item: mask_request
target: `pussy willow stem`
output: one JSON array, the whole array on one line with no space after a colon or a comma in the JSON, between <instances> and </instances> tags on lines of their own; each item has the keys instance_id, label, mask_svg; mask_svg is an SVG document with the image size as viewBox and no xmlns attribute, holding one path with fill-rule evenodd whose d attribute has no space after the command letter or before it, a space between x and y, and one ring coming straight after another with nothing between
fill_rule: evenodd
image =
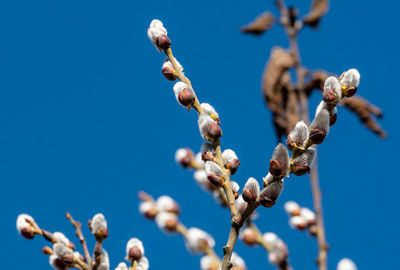
<instances>
[{"instance_id":1,"label":"pussy willow stem","mask_svg":"<svg viewBox=\"0 0 400 270\"><path fill-rule=\"evenodd\" d=\"M67 218L74 227L75 229L75 234L78 238L82 246L85 256L86 260L88 265L91 265L91 258L87 245L86 240L84 237L81 229L82 225L80 222L74 220L70 213L66 213L66 216Z\"/></svg>"},{"instance_id":2,"label":"pussy willow stem","mask_svg":"<svg viewBox=\"0 0 400 270\"><path fill-rule=\"evenodd\" d=\"M283 19L284 24L282 24L289 39L291 55L295 58L296 62L295 68L297 79L297 83L296 87L298 92L301 111L301 118L308 124L309 122L307 97L304 88L304 69L301 65L301 59L298 47L297 35L301 29L297 29L289 24L289 14L287 9L283 0L277 0L277 5ZM316 216L317 224L318 254L317 262L319 270L327 270L327 246L323 219L322 198L319 183L317 165L317 161L315 161L310 176L311 187L313 199L314 208Z\"/></svg>"}]
</instances>

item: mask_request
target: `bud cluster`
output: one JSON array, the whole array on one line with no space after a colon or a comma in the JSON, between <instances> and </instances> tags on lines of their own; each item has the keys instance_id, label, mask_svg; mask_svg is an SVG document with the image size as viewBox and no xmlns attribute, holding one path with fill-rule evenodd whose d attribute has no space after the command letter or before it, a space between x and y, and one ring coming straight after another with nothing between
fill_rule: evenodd
<instances>
[{"instance_id":1,"label":"bud cluster","mask_svg":"<svg viewBox=\"0 0 400 270\"><path fill-rule=\"evenodd\" d=\"M292 201L287 201L284 205L285 210L289 216L289 225L294 229L303 230L308 229L310 234L314 236L315 236L316 231L316 216L314 212L309 209L304 207L300 207L296 202Z\"/></svg>"},{"instance_id":2,"label":"bud cluster","mask_svg":"<svg viewBox=\"0 0 400 270\"><path fill-rule=\"evenodd\" d=\"M337 266L337 270L357 270L357 267L355 263L351 260L347 258L344 258L339 261Z\"/></svg>"},{"instance_id":3,"label":"bud cluster","mask_svg":"<svg viewBox=\"0 0 400 270\"><path fill-rule=\"evenodd\" d=\"M145 252L142 241L141 241L137 238L132 238L127 242L126 249L126 260L132 263L132 265L136 265L136 269L143 270L147 270L149 267L149 263L148 259L144 256ZM121 262L117 268L123 269L127 265Z\"/></svg>"}]
</instances>

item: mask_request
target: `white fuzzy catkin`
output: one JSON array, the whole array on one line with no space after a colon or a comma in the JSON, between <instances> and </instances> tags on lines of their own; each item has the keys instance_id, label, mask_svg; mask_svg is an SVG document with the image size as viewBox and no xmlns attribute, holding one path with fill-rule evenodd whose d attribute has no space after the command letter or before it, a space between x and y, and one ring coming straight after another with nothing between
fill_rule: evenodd
<instances>
[{"instance_id":1,"label":"white fuzzy catkin","mask_svg":"<svg viewBox=\"0 0 400 270\"><path fill-rule=\"evenodd\" d=\"M202 249L202 245L203 245L205 241L209 247L212 248L215 246L215 242L211 235L210 235L206 232L197 228L189 228L187 232L185 245L189 252L196 254L197 253L201 253L205 250Z\"/></svg>"},{"instance_id":2,"label":"white fuzzy catkin","mask_svg":"<svg viewBox=\"0 0 400 270\"><path fill-rule=\"evenodd\" d=\"M342 93L341 86L337 78L333 76L329 76L325 81L324 86L324 90L329 89L335 90L334 91L337 96L337 97L336 101L340 101L338 100L342 99Z\"/></svg>"},{"instance_id":3,"label":"white fuzzy catkin","mask_svg":"<svg viewBox=\"0 0 400 270\"><path fill-rule=\"evenodd\" d=\"M55 232L52 234L53 236L57 241L59 243L63 244L64 246L69 247L70 240L62 233L60 232Z\"/></svg>"},{"instance_id":4,"label":"white fuzzy catkin","mask_svg":"<svg viewBox=\"0 0 400 270\"><path fill-rule=\"evenodd\" d=\"M288 215L293 215L294 212L300 212L300 206L294 201L288 201L284 204L284 208Z\"/></svg>"},{"instance_id":5,"label":"white fuzzy catkin","mask_svg":"<svg viewBox=\"0 0 400 270\"><path fill-rule=\"evenodd\" d=\"M180 163L182 159L188 156L194 155L193 154L190 149L185 148L181 148L177 150L175 154L175 161L178 163Z\"/></svg>"},{"instance_id":6,"label":"white fuzzy catkin","mask_svg":"<svg viewBox=\"0 0 400 270\"><path fill-rule=\"evenodd\" d=\"M246 208L247 206L247 202L244 201L241 194L240 194L238 198L238 199L235 200L235 203L237 208L239 212L243 212Z\"/></svg>"},{"instance_id":7,"label":"white fuzzy catkin","mask_svg":"<svg viewBox=\"0 0 400 270\"><path fill-rule=\"evenodd\" d=\"M100 231L105 232L107 228L107 223L105 218L103 214L101 213L99 213L92 217L91 223L92 233L94 234Z\"/></svg>"},{"instance_id":8,"label":"white fuzzy catkin","mask_svg":"<svg viewBox=\"0 0 400 270\"><path fill-rule=\"evenodd\" d=\"M200 152L196 154L195 159L196 164L201 168L204 169L205 165L205 163L202 159L202 153Z\"/></svg>"},{"instance_id":9,"label":"white fuzzy catkin","mask_svg":"<svg viewBox=\"0 0 400 270\"><path fill-rule=\"evenodd\" d=\"M129 252L131 248L136 247L139 249L143 257L145 252L143 245L142 241L141 241L137 238L132 238L127 242L126 249L126 257L128 261L129 259Z\"/></svg>"},{"instance_id":10,"label":"white fuzzy catkin","mask_svg":"<svg viewBox=\"0 0 400 270\"><path fill-rule=\"evenodd\" d=\"M188 89L191 90L190 86L187 84L183 82L180 81L174 84L173 89L175 96L175 97L178 103L179 104L184 107L186 107L181 103L179 99L179 95L184 89Z\"/></svg>"},{"instance_id":11,"label":"white fuzzy catkin","mask_svg":"<svg viewBox=\"0 0 400 270\"><path fill-rule=\"evenodd\" d=\"M149 268L149 262L147 258L148 257L142 257L137 263L136 270L148 270Z\"/></svg>"},{"instance_id":12,"label":"white fuzzy catkin","mask_svg":"<svg viewBox=\"0 0 400 270\"><path fill-rule=\"evenodd\" d=\"M283 144L279 143L277 147L274 150L272 157L273 160L277 160L283 165L285 173L285 174L283 175L288 176L289 168L289 154L286 148Z\"/></svg>"},{"instance_id":13,"label":"white fuzzy catkin","mask_svg":"<svg viewBox=\"0 0 400 270\"><path fill-rule=\"evenodd\" d=\"M330 119L328 110L324 109L322 110L321 110L316 114L314 119L310 125L309 127L310 131L317 128L324 130L328 135L329 129L329 125Z\"/></svg>"},{"instance_id":14,"label":"white fuzzy catkin","mask_svg":"<svg viewBox=\"0 0 400 270\"><path fill-rule=\"evenodd\" d=\"M207 176L210 175L214 175L219 176L223 175L223 172L220 166L214 162L210 161L207 161L205 165L205 169Z\"/></svg>"},{"instance_id":15,"label":"white fuzzy catkin","mask_svg":"<svg viewBox=\"0 0 400 270\"><path fill-rule=\"evenodd\" d=\"M177 216L174 214L167 212L160 212L156 217L155 219L156 223L160 229L167 233L169 233L166 229L166 225L169 220L172 220L177 221Z\"/></svg>"},{"instance_id":16,"label":"white fuzzy catkin","mask_svg":"<svg viewBox=\"0 0 400 270\"><path fill-rule=\"evenodd\" d=\"M308 224L311 224L315 222L316 218L316 216L314 212L307 208L303 207L300 210L300 216L301 216L306 220Z\"/></svg>"},{"instance_id":17,"label":"white fuzzy catkin","mask_svg":"<svg viewBox=\"0 0 400 270\"><path fill-rule=\"evenodd\" d=\"M128 268L125 262L122 262L118 264L118 266L114 269L117 270L128 270Z\"/></svg>"},{"instance_id":18,"label":"white fuzzy catkin","mask_svg":"<svg viewBox=\"0 0 400 270\"><path fill-rule=\"evenodd\" d=\"M32 227L31 226L26 220L31 220L34 224L34 219L30 215L24 214L20 214L17 218L16 225L17 229L21 234L21 230L28 227Z\"/></svg>"},{"instance_id":19,"label":"white fuzzy catkin","mask_svg":"<svg viewBox=\"0 0 400 270\"><path fill-rule=\"evenodd\" d=\"M231 262L234 267L237 267L241 269L245 269L246 267L245 261L235 252L232 253Z\"/></svg>"},{"instance_id":20,"label":"white fuzzy catkin","mask_svg":"<svg viewBox=\"0 0 400 270\"><path fill-rule=\"evenodd\" d=\"M352 68L345 72L345 73L341 79L339 83L343 85L347 88L357 88L359 84L360 80L360 74L357 69Z\"/></svg>"},{"instance_id":21,"label":"white fuzzy catkin","mask_svg":"<svg viewBox=\"0 0 400 270\"><path fill-rule=\"evenodd\" d=\"M156 208L156 204L152 201L142 201L141 203L140 201L139 208L139 212L142 214L144 214L153 209Z\"/></svg>"},{"instance_id":22,"label":"white fuzzy catkin","mask_svg":"<svg viewBox=\"0 0 400 270\"><path fill-rule=\"evenodd\" d=\"M251 177L247 180L247 181L243 189L244 190L249 190L252 195L253 193L255 197L258 198L260 191L260 187L258 182L255 178Z\"/></svg>"},{"instance_id":23,"label":"white fuzzy catkin","mask_svg":"<svg viewBox=\"0 0 400 270\"><path fill-rule=\"evenodd\" d=\"M56 243L53 245L53 249L55 254L58 258L60 258L66 255L72 255L73 253L71 249L70 249L66 246L60 243Z\"/></svg>"},{"instance_id":24,"label":"white fuzzy catkin","mask_svg":"<svg viewBox=\"0 0 400 270\"><path fill-rule=\"evenodd\" d=\"M203 139L206 139L207 135L207 129L209 125L213 123L218 124L207 114L203 113L199 115L198 121L198 125L200 133Z\"/></svg>"},{"instance_id":25,"label":"white fuzzy catkin","mask_svg":"<svg viewBox=\"0 0 400 270\"><path fill-rule=\"evenodd\" d=\"M301 121L297 122L295 127L289 134L289 136L295 144L296 143L299 147L303 146L308 139L309 137L309 132L308 127L302 119Z\"/></svg>"},{"instance_id":26,"label":"white fuzzy catkin","mask_svg":"<svg viewBox=\"0 0 400 270\"><path fill-rule=\"evenodd\" d=\"M316 151L315 147L310 147L300 155L293 159L294 164L297 165L306 166L310 168L312 168L316 155Z\"/></svg>"},{"instance_id":27,"label":"white fuzzy catkin","mask_svg":"<svg viewBox=\"0 0 400 270\"><path fill-rule=\"evenodd\" d=\"M200 261L200 266L201 270L210 270L214 263L215 263L215 259L212 257L208 255L204 256L203 256Z\"/></svg>"},{"instance_id":28,"label":"white fuzzy catkin","mask_svg":"<svg viewBox=\"0 0 400 270\"><path fill-rule=\"evenodd\" d=\"M267 233L264 233L262 237L264 242L268 245L272 247L276 245L278 242L279 238L275 233L269 232L265 232Z\"/></svg>"},{"instance_id":29,"label":"white fuzzy catkin","mask_svg":"<svg viewBox=\"0 0 400 270\"><path fill-rule=\"evenodd\" d=\"M103 250L102 248L100 258L100 263L98 267L96 268L99 270L109 270L110 268L109 257L107 252L104 248ZM93 261L95 261L94 259L93 257Z\"/></svg>"},{"instance_id":30,"label":"white fuzzy catkin","mask_svg":"<svg viewBox=\"0 0 400 270\"><path fill-rule=\"evenodd\" d=\"M147 32L149 38L152 42L158 51L160 52L163 50L157 44L157 38L158 38L163 35L167 35L167 31L163 24L160 20L156 19L153 19L151 22Z\"/></svg>"},{"instance_id":31,"label":"white fuzzy catkin","mask_svg":"<svg viewBox=\"0 0 400 270\"><path fill-rule=\"evenodd\" d=\"M224 165L228 164L231 161L235 159L239 159L238 158L234 151L230 149L227 149L223 151L222 156Z\"/></svg>"},{"instance_id":32,"label":"white fuzzy catkin","mask_svg":"<svg viewBox=\"0 0 400 270\"><path fill-rule=\"evenodd\" d=\"M164 212L172 211L177 208L177 203L170 197L166 195L163 195L158 198L156 202L156 206L158 210L159 211L161 212L166 211Z\"/></svg>"},{"instance_id":33,"label":"white fuzzy catkin","mask_svg":"<svg viewBox=\"0 0 400 270\"><path fill-rule=\"evenodd\" d=\"M211 116L215 119L219 118L218 117L218 114L214 108L214 107L207 103L201 103L201 105L200 105L203 111L203 113L204 113Z\"/></svg>"},{"instance_id":34,"label":"white fuzzy catkin","mask_svg":"<svg viewBox=\"0 0 400 270\"><path fill-rule=\"evenodd\" d=\"M194 178L197 183L205 190L208 190L209 184L209 182L207 178L207 174L206 174L205 170L198 170L194 172Z\"/></svg>"},{"instance_id":35,"label":"white fuzzy catkin","mask_svg":"<svg viewBox=\"0 0 400 270\"><path fill-rule=\"evenodd\" d=\"M308 224L307 219L302 216L293 216L289 218L289 224L291 228L296 229L306 227Z\"/></svg>"},{"instance_id":36,"label":"white fuzzy catkin","mask_svg":"<svg viewBox=\"0 0 400 270\"><path fill-rule=\"evenodd\" d=\"M357 267L353 261L347 258L344 258L340 260L337 266L337 270L357 270Z\"/></svg>"},{"instance_id":37,"label":"white fuzzy catkin","mask_svg":"<svg viewBox=\"0 0 400 270\"><path fill-rule=\"evenodd\" d=\"M49 258L49 263L51 267L52 265L53 269L58 270L64 270L64 268L58 267L57 263L57 259L58 260L60 259L56 256L58 255L52 254L54 255L50 255Z\"/></svg>"},{"instance_id":38,"label":"white fuzzy catkin","mask_svg":"<svg viewBox=\"0 0 400 270\"><path fill-rule=\"evenodd\" d=\"M163 63L162 68L166 67L173 68L172 62L170 61L168 57L166 57ZM175 61L178 67L182 72L183 70L183 66L179 63L177 59L175 57Z\"/></svg>"},{"instance_id":39,"label":"white fuzzy catkin","mask_svg":"<svg viewBox=\"0 0 400 270\"><path fill-rule=\"evenodd\" d=\"M240 188L239 184L235 181L230 181L231 188L233 192L238 192Z\"/></svg>"}]
</instances>

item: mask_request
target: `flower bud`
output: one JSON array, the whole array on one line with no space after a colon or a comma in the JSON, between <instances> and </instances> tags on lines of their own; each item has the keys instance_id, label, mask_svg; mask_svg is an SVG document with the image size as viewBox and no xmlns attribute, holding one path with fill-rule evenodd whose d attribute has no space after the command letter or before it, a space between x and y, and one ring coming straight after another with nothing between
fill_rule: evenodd
<instances>
[{"instance_id":1,"label":"flower bud","mask_svg":"<svg viewBox=\"0 0 400 270\"><path fill-rule=\"evenodd\" d=\"M324 86L324 90L322 96L323 102L324 100L327 104L334 105L341 99L342 99L342 93L341 86L337 78L333 76L331 76L326 79Z\"/></svg>"},{"instance_id":2,"label":"flower bud","mask_svg":"<svg viewBox=\"0 0 400 270\"><path fill-rule=\"evenodd\" d=\"M158 212L158 210L154 201L150 200L146 201L144 201L140 202L139 207L139 212L145 216L147 218L153 220L156 216Z\"/></svg>"},{"instance_id":3,"label":"flower bud","mask_svg":"<svg viewBox=\"0 0 400 270\"><path fill-rule=\"evenodd\" d=\"M127 243L126 248L126 260L131 261L138 261L143 255L144 257L144 249L143 244L139 239L135 238L131 238Z\"/></svg>"},{"instance_id":4,"label":"flower bud","mask_svg":"<svg viewBox=\"0 0 400 270\"><path fill-rule=\"evenodd\" d=\"M187 230L186 241L185 243L186 247L189 251L190 252L194 254L200 253L204 253L206 249L215 247L215 242L213 238L209 234L204 231L197 228L191 228Z\"/></svg>"},{"instance_id":5,"label":"flower bud","mask_svg":"<svg viewBox=\"0 0 400 270\"><path fill-rule=\"evenodd\" d=\"M41 251L42 251L42 253L46 255L50 255L54 254L53 250L48 246L44 246Z\"/></svg>"},{"instance_id":6,"label":"flower bud","mask_svg":"<svg viewBox=\"0 0 400 270\"><path fill-rule=\"evenodd\" d=\"M204 169L205 163L202 158L202 153L200 152L196 154L195 157L195 162L198 168L196 169Z\"/></svg>"},{"instance_id":7,"label":"flower bud","mask_svg":"<svg viewBox=\"0 0 400 270\"><path fill-rule=\"evenodd\" d=\"M357 268L354 262L351 260L347 258L344 258L340 260L337 266L337 270L357 270Z\"/></svg>"},{"instance_id":8,"label":"flower bud","mask_svg":"<svg viewBox=\"0 0 400 270\"><path fill-rule=\"evenodd\" d=\"M202 159L204 162L209 161L217 162L216 161L216 152L214 147L210 143L206 142L204 143L203 143L201 147Z\"/></svg>"},{"instance_id":9,"label":"flower bud","mask_svg":"<svg viewBox=\"0 0 400 270\"><path fill-rule=\"evenodd\" d=\"M289 156L288 152L286 148L283 144L280 143L275 149L273 153L272 160L271 158L270 163L269 172L274 176L279 177L283 177L288 175L289 163Z\"/></svg>"},{"instance_id":10,"label":"flower bud","mask_svg":"<svg viewBox=\"0 0 400 270\"><path fill-rule=\"evenodd\" d=\"M300 155L293 159L291 163L291 170L296 176L300 176L305 174L310 173L311 168L315 159L316 151L315 147L310 147Z\"/></svg>"},{"instance_id":11,"label":"flower bud","mask_svg":"<svg viewBox=\"0 0 400 270\"><path fill-rule=\"evenodd\" d=\"M349 97L353 96L356 92L357 91L360 80L360 74L357 69L352 68L354 69L350 69L342 74L340 78L340 82L343 93L344 96Z\"/></svg>"},{"instance_id":12,"label":"flower bud","mask_svg":"<svg viewBox=\"0 0 400 270\"><path fill-rule=\"evenodd\" d=\"M334 125L337 119L337 110L336 106L331 108L328 108L328 106L325 101L321 101L319 105L317 107L316 111L316 115L322 110L328 110L329 114L329 126L330 126Z\"/></svg>"},{"instance_id":13,"label":"flower bud","mask_svg":"<svg viewBox=\"0 0 400 270\"><path fill-rule=\"evenodd\" d=\"M301 216L306 220L308 225L310 225L315 224L316 220L316 216L314 212L307 208L303 207L302 207L300 211L300 216Z\"/></svg>"},{"instance_id":14,"label":"flower bud","mask_svg":"<svg viewBox=\"0 0 400 270\"><path fill-rule=\"evenodd\" d=\"M190 168L192 165L194 161L194 154L192 150L188 148L181 148L177 150L175 154L175 161L179 164L185 168Z\"/></svg>"},{"instance_id":15,"label":"flower bud","mask_svg":"<svg viewBox=\"0 0 400 270\"><path fill-rule=\"evenodd\" d=\"M117 270L128 270L128 268L125 262L122 262L118 264L118 266L114 269Z\"/></svg>"},{"instance_id":16,"label":"flower bud","mask_svg":"<svg viewBox=\"0 0 400 270\"><path fill-rule=\"evenodd\" d=\"M243 200L247 202L253 202L257 200L260 193L260 188L258 182L255 178L251 177L247 180L247 181L243 189L242 194Z\"/></svg>"},{"instance_id":17,"label":"flower bud","mask_svg":"<svg viewBox=\"0 0 400 270\"><path fill-rule=\"evenodd\" d=\"M294 201L288 201L284 204L284 208L288 215L295 216L299 215L300 213L300 206Z\"/></svg>"},{"instance_id":18,"label":"flower bud","mask_svg":"<svg viewBox=\"0 0 400 270\"><path fill-rule=\"evenodd\" d=\"M96 239L98 242L102 242L108 235L107 223L103 214L99 213L92 218L92 219L89 226Z\"/></svg>"},{"instance_id":19,"label":"flower bud","mask_svg":"<svg viewBox=\"0 0 400 270\"><path fill-rule=\"evenodd\" d=\"M283 188L283 178L282 180L278 180L271 183L261 191L260 196L260 201L263 206L268 208L273 206L278 198Z\"/></svg>"},{"instance_id":20,"label":"flower bud","mask_svg":"<svg viewBox=\"0 0 400 270\"><path fill-rule=\"evenodd\" d=\"M164 27L162 22L156 19L153 19L148 29L147 33L149 38L152 42L158 51L160 52L169 48L171 44L171 42L168 37L167 35L167 31Z\"/></svg>"},{"instance_id":21,"label":"flower bud","mask_svg":"<svg viewBox=\"0 0 400 270\"><path fill-rule=\"evenodd\" d=\"M217 164L211 161L207 161L205 165L205 171L207 175L207 178L214 187L217 188L221 187L224 180L223 176L223 172L220 166Z\"/></svg>"},{"instance_id":22,"label":"flower bud","mask_svg":"<svg viewBox=\"0 0 400 270\"><path fill-rule=\"evenodd\" d=\"M287 139L286 143L288 148L292 151L298 148L303 149L305 144L309 137L309 132L308 127L303 120L298 122L297 121L295 128L291 131L287 137Z\"/></svg>"},{"instance_id":23,"label":"flower bud","mask_svg":"<svg viewBox=\"0 0 400 270\"><path fill-rule=\"evenodd\" d=\"M54 232L52 236L53 236L52 241L54 243L58 242L71 249L72 250L76 249L75 248L74 244L62 233L60 232Z\"/></svg>"},{"instance_id":24,"label":"flower bud","mask_svg":"<svg viewBox=\"0 0 400 270\"><path fill-rule=\"evenodd\" d=\"M310 125L309 130L310 128L310 141L315 144L320 144L323 142L329 131L329 121L330 123L329 112L326 110L323 110L319 111Z\"/></svg>"},{"instance_id":25,"label":"flower bud","mask_svg":"<svg viewBox=\"0 0 400 270\"><path fill-rule=\"evenodd\" d=\"M237 156L234 151L230 149L226 149L222 154L223 161L226 168L228 168L230 171L231 175L234 175L236 172L240 164L240 162Z\"/></svg>"},{"instance_id":26,"label":"flower bud","mask_svg":"<svg viewBox=\"0 0 400 270\"><path fill-rule=\"evenodd\" d=\"M33 218L29 215L25 214L20 214L17 218L16 226L18 231L24 238L29 239L33 239L35 234L34 229L31 224L35 224L35 222Z\"/></svg>"},{"instance_id":27,"label":"flower bud","mask_svg":"<svg viewBox=\"0 0 400 270\"><path fill-rule=\"evenodd\" d=\"M178 203L174 201L171 197L164 195L162 196L161 196L157 199L156 204L157 210L160 212L167 212L179 215L180 211L180 208Z\"/></svg>"},{"instance_id":28,"label":"flower bud","mask_svg":"<svg viewBox=\"0 0 400 270\"><path fill-rule=\"evenodd\" d=\"M239 195L239 191L240 187L238 183L234 181L231 180L230 183L231 188L234 196L236 201L236 199L237 199Z\"/></svg>"},{"instance_id":29,"label":"flower bud","mask_svg":"<svg viewBox=\"0 0 400 270\"><path fill-rule=\"evenodd\" d=\"M252 246L258 244L257 237L253 230L249 228L246 228L242 230L240 234L240 239L246 244L250 246Z\"/></svg>"},{"instance_id":30,"label":"flower bud","mask_svg":"<svg viewBox=\"0 0 400 270\"><path fill-rule=\"evenodd\" d=\"M308 222L307 221L303 216L293 216L289 218L289 225L294 229L303 230L308 226Z\"/></svg>"},{"instance_id":31,"label":"flower bud","mask_svg":"<svg viewBox=\"0 0 400 270\"><path fill-rule=\"evenodd\" d=\"M176 73L172 64L168 57L164 60L164 62L162 68L162 73L165 78L170 81L174 81L177 79L176 74ZM175 61L180 71L183 71L183 68L179 62L175 59Z\"/></svg>"},{"instance_id":32,"label":"flower bud","mask_svg":"<svg viewBox=\"0 0 400 270\"><path fill-rule=\"evenodd\" d=\"M182 106L185 107L187 107L192 106L195 100L195 95L193 91L190 87L190 86L185 83L181 82L178 82L174 85L173 90L178 103Z\"/></svg>"},{"instance_id":33,"label":"flower bud","mask_svg":"<svg viewBox=\"0 0 400 270\"><path fill-rule=\"evenodd\" d=\"M262 237L264 242L269 246L272 247L276 246L278 242L279 238L276 234L271 232L266 232L268 233L264 233Z\"/></svg>"},{"instance_id":34,"label":"flower bud","mask_svg":"<svg viewBox=\"0 0 400 270\"><path fill-rule=\"evenodd\" d=\"M194 177L195 180L204 190L209 191L215 190L215 187L208 181L206 172L204 171L206 170L197 170L196 172L195 170Z\"/></svg>"},{"instance_id":35,"label":"flower bud","mask_svg":"<svg viewBox=\"0 0 400 270\"><path fill-rule=\"evenodd\" d=\"M147 258L143 256L137 263L136 270L148 270L149 268L149 262Z\"/></svg>"},{"instance_id":36,"label":"flower bud","mask_svg":"<svg viewBox=\"0 0 400 270\"><path fill-rule=\"evenodd\" d=\"M199 115L198 124L201 135L205 140L212 141L217 141L222 135L222 131L220 127L217 122L212 119L209 115L203 113L203 114Z\"/></svg>"},{"instance_id":37,"label":"flower bud","mask_svg":"<svg viewBox=\"0 0 400 270\"><path fill-rule=\"evenodd\" d=\"M176 231L176 227L178 222L177 217L176 215L168 212L160 212L156 217L156 223L160 229L167 233L171 233Z\"/></svg>"},{"instance_id":38,"label":"flower bud","mask_svg":"<svg viewBox=\"0 0 400 270\"><path fill-rule=\"evenodd\" d=\"M220 269L220 262L217 261L213 256L207 255L205 256L203 256L200 261L200 269L203 270L215 270Z\"/></svg>"},{"instance_id":39,"label":"flower bud","mask_svg":"<svg viewBox=\"0 0 400 270\"><path fill-rule=\"evenodd\" d=\"M274 181L279 180L279 178L275 177L269 172L268 173L264 178L263 176L263 186L264 188L268 186L268 185Z\"/></svg>"},{"instance_id":40,"label":"flower bud","mask_svg":"<svg viewBox=\"0 0 400 270\"><path fill-rule=\"evenodd\" d=\"M240 213L243 213L247 207L248 203L244 201L243 197L241 196L243 195L239 195L239 196L235 202L237 208Z\"/></svg>"},{"instance_id":41,"label":"flower bud","mask_svg":"<svg viewBox=\"0 0 400 270\"><path fill-rule=\"evenodd\" d=\"M246 268L245 262L244 261L241 257L236 254L238 253L233 252L232 255L231 259L232 267L231 269L234 270L245 270Z\"/></svg>"},{"instance_id":42,"label":"flower bud","mask_svg":"<svg viewBox=\"0 0 400 270\"><path fill-rule=\"evenodd\" d=\"M213 120L217 122L218 126L220 123L219 116L214 107L207 103L201 103L200 105L204 113L210 116Z\"/></svg>"}]
</instances>

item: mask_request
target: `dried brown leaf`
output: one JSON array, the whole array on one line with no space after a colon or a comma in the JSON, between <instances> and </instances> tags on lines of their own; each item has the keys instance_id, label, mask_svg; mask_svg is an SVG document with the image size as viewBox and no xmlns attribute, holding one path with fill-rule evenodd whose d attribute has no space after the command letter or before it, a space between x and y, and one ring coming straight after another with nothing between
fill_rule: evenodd
<instances>
[{"instance_id":1,"label":"dried brown leaf","mask_svg":"<svg viewBox=\"0 0 400 270\"><path fill-rule=\"evenodd\" d=\"M274 16L269 12L267 11L260 15L252 22L245 26L241 27L241 32L245 33L249 33L257 35L261 35L262 34L267 30L271 29L275 20Z\"/></svg>"},{"instance_id":2,"label":"dried brown leaf","mask_svg":"<svg viewBox=\"0 0 400 270\"><path fill-rule=\"evenodd\" d=\"M313 0L310 11L303 19L304 24L310 25L311 27L316 28L318 27L319 21L326 13L328 11L329 5L328 0Z\"/></svg>"},{"instance_id":3,"label":"dried brown leaf","mask_svg":"<svg viewBox=\"0 0 400 270\"><path fill-rule=\"evenodd\" d=\"M271 50L271 55L269 60L266 65L263 76L262 83L262 89L267 105L273 114L274 123L278 137L279 138L290 131L291 125L288 120L288 114L292 115L296 114L297 116L292 122L297 119L298 119L297 105L297 98L290 84L290 73L286 71L295 66L296 62L294 57L287 51L279 47L276 47Z\"/></svg>"},{"instance_id":4,"label":"dried brown leaf","mask_svg":"<svg viewBox=\"0 0 400 270\"><path fill-rule=\"evenodd\" d=\"M320 70L322 71L316 71L312 73L311 77L307 83L306 82L304 90L307 96L309 96L314 89L319 89L322 91L323 91L324 85L325 80L329 77L329 74L327 72Z\"/></svg>"}]
</instances>

